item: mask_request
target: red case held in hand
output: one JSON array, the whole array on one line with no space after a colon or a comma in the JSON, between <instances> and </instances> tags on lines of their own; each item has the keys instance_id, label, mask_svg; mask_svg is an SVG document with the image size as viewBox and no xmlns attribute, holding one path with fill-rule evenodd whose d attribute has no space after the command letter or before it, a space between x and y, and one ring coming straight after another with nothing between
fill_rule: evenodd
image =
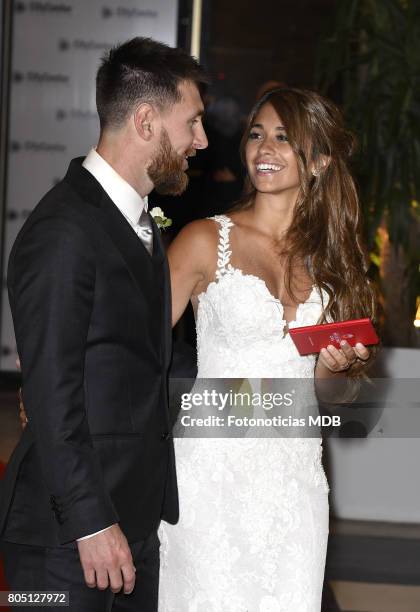
<instances>
[{"instance_id":1,"label":"red case held in hand","mask_svg":"<svg viewBox=\"0 0 420 612\"><path fill-rule=\"evenodd\" d=\"M359 342L365 345L377 344L379 339L370 319L366 318L324 324L300 327L289 329L290 335L300 354L305 355L319 353L321 349L331 345L340 348L340 341L345 340L352 346Z\"/></svg>"}]
</instances>

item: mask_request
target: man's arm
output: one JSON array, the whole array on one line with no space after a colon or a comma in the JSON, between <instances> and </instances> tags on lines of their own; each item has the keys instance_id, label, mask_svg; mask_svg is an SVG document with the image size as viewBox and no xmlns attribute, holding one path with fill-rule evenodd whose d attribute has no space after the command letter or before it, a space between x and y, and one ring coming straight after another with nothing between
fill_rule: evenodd
<instances>
[{"instance_id":1,"label":"man's arm","mask_svg":"<svg viewBox=\"0 0 420 612\"><path fill-rule=\"evenodd\" d=\"M86 345L94 294L95 268L90 246L82 230L67 220L56 218L49 218L37 223L28 230L16 250L9 276L9 287L15 330L23 377L23 394L27 414L41 460L43 475L50 493L52 507L56 514L60 541L65 543L106 527L119 520L105 487L99 462L93 447L87 422L84 395L84 368Z\"/></svg>"},{"instance_id":2,"label":"man's arm","mask_svg":"<svg viewBox=\"0 0 420 612\"><path fill-rule=\"evenodd\" d=\"M60 543L66 543L109 527L113 527L83 542L82 552L101 579L100 588L106 588L104 572L111 577L111 584L118 585L118 579L114 577L115 564L122 572L122 567L130 566L130 581L133 577L131 555L125 538L117 525L118 517L106 488L99 460L92 443L87 420L84 391L84 369L87 338L93 304L95 283L95 263L92 248L83 229L66 219L49 218L41 220L28 229L16 248L9 272L9 291L18 349L23 375L23 397L31 431L34 437L41 463L42 473L50 494L51 505L57 519ZM98 554L98 544L101 550L106 549L105 554ZM86 549L96 552L87 554Z\"/></svg>"}]
</instances>

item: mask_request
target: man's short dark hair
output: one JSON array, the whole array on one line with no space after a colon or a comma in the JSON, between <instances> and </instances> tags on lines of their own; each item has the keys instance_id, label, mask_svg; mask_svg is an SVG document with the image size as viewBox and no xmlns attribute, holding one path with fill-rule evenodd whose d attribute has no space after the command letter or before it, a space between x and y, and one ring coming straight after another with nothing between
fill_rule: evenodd
<instances>
[{"instance_id":1,"label":"man's short dark hair","mask_svg":"<svg viewBox=\"0 0 420 612\"><path fill-rule=\"evenodd\" d=\"M167 45L148 38L137 37L111 49L104 57L96 77L96 103L100 121L101 129L112 127L116 128L121 126L136 106L144 101L158 106L160 110L181 100L178 85L183 81L193 81L200 90L207 81L206 73L197 61L180 48L172 48Z\"/></svg>"}]
</instances>

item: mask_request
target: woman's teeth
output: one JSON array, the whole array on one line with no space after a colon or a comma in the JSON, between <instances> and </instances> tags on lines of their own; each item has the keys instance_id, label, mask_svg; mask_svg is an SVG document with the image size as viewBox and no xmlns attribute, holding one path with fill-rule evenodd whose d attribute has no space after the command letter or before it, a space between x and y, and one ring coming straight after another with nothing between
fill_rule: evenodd
<instances>
[{"instance_id":1,"label":"woman's teeth","mask_svg":"<svg viewBox=\"0 0 420 612\"><path fill-rule=\"evenodd\" d=\"M273 164L261 163L256 165L257 171L269 171L276 172L281 170L281 166L280 166Z\"/></svg>"}]
</instances>

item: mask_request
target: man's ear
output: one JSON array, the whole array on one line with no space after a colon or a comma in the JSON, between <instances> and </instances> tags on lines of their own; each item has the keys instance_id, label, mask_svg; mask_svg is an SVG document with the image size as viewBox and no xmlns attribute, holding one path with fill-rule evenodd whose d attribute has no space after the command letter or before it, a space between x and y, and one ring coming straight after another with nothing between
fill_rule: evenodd
<instances>
[{"instance_id":1,"label":"man's ear","mask_svg":"<svg viewBox=\"0 0 420 612\"><path fill-rule=\"evenodd\" d=\"M311 172L314 177L318 176L322 173L324 169L326 169L329 164L331 160L331 157L326 155L320 154L315 162L312 163Z\"/></svg>"},{"instance_id":2,"label":"man's ear","mask_svg":"<svg viewBox=\"0 0 420 612\"><path fill-rule=\"evenodd\" d=\"M137 108L134 114L134 125L139 136L144 140L149 142L156 133L158 113L150 103L142 103Z\"/></svg>"}]
</instances>

